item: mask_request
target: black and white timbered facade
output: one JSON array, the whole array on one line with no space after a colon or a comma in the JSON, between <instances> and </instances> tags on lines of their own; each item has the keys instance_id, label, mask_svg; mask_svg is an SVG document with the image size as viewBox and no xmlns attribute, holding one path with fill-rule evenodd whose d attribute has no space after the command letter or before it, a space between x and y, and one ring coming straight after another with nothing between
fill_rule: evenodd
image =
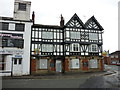
<instances>
[{"instance_id":1,"label":"black and white timbered facade","mask_svg":"<svg viewBox=\"0 0 120 90\"><path fill-rule=\"evenodd\" d=\"M85 24L81 21L81 20L76 13L75 13L71 19L64 25L64 20L62 16L61 17L60 26L44 25L38 24L34 24L32 27L31 47L31 72L36 74L40 73L57 72L70 72L74 71L76 72L96 70L102 70L103 66L102 65L102 55L101 57L103 40L102 38L103 28L95 18L93 15Z\"/></svg>"}]
</instances>

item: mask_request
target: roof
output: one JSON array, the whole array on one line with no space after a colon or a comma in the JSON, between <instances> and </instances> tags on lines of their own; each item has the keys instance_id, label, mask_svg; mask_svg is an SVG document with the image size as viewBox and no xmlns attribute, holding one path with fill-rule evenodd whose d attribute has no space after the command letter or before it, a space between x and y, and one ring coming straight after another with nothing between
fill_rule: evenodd
<instances>
[{"instance_id":1,"label":"roof","mask_svg":"<svg viewBox=\"0 0 120 90\"><path fill-rule=\"evenodd\" d=\"M39 27L42 28L53 28L58 29L62 29L63 27L55 25L47 25L39 24L35 24L31 26L33 27L32 28L38 27L37 28Z\"/></svg>"},{"instance_id":2,"label":"roof","mask_svg":"<svg viewBox=\"0 0 120 90\"><path fill-rule=\"evenodd\" d=\"M30 20L17 20L11 17L1 17L0 15L0 20L6 20L15 21L19 21L28 22L32 22L31 18Z\"/></svg>"},{"instance_id":3,"label":"roof","mask_svg":"<svg viewBox=\"0 0 120 90\"><path fill-rule=\"evenodd\" d=\"M72 24L73 23L75 24L76 23L71 21L73 20L76 20L78 25L79 22L80 26L78 27L82 28L86 28L84 26L84 24L81 19L80 19L76 13L72 16L72 17L66 24L65 26L69 26L70 25L71 26L70 24L74 25L73 26L77 26ZM71 22L72 22L72 23L71 24Z\"/></svg>"},{"instance_id":4,"label":"roof","mask_svg":"<svg viewBox=\"0 0 120 90\"><path fill-rule=\"evenodd\" d=\"M85 24L85 27L89 29L104 30L103 27L102 27L94 16L93 15L90 19L89 18ZM93 25L93 23L94 23L94 24ZM91 25L90 26L90 24L91 24ZM94 26L91 26L92 25Z\"/></svg>"},{"instance_id":5,"label":"roof","mask_svg":"<svg viewBox=\"0 0 120 90\"><path fill-rule=\"evenodd\" d=\"M110 55L116 54L120 54L120 50L110 53Z\"/></svg>"}]
</instances>

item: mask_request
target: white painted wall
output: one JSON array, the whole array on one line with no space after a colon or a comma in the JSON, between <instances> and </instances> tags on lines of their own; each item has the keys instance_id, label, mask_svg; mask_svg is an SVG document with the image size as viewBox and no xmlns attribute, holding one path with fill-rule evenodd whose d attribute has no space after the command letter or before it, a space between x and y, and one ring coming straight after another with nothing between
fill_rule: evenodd
<instances>
[{"instance_id":1,"label":"white painted wall","mask_svg":"<svg viewBox=\"0 0 120 90\"><path fill-rule=\"evenodd\" d=\"M25 31L23 36L24 40L24 48L23 61L23 74L26 75L30 73L30 47L31 41L30 43L31 39L31 27L32 23L26 23L25 27Z\"/></svg>"},{"instance_id":2,"label":"white painted wall","mask_svg":"<svg viewBox=\"0 0 120 90\"><path fill-rule=\"evenodd\" d=\"M7 22L11 25L9 27L9 31L6 31L0 30L0 34L1 32L4 33L10 33L23 34L24 44L23 53L22 57L23 55L22 69L22 75L29 75L30 73L30 47L31 41L30 43L31 39L31 28L32 22L30 22L16 21L3 20L1 21L0 22ZM16 54L15 53L9 56L7 56L5 60L6 60L6 67L5 71L11 71L11 64L12 56L13 58ZM20 32L21 31L12 31L10 30L15 30L15 23L24 23L25 25L25 30ZM15 50L19 48L15 48L7 47L9 48L4 47L3 49L8 49L9 51L9 49L14 51ZM2 73L2 76L9 76L12 74L10 73ZM0 51L2 49L0 46Z\"/></svg>"},{"instance_id":3,"label":"white painted wall","mask_svg":"<svg viewBox=\"0 0 120 90\"><path fill-rule=\"evenodd\" d=\"M29 1L27 1L15 0L14 7L14 19L19 20L30 20L30 12L31 2ZM19 3L25 3L27 5L26 10L27 11L24 11L18 10Z\"/></svg>"}]
</instances>

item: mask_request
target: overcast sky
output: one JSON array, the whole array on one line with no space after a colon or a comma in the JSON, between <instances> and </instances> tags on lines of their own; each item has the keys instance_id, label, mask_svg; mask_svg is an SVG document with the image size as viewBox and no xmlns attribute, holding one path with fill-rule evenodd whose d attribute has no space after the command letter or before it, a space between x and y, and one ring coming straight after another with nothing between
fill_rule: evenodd
<instances>
[{"instance_id":1,"label":"overcast sky","mask_svg":"<svg viewBox=\"0 0 120 90\"><path fill-rule=\"evenodd\" d=\"M118 1L120 1L120 0L25 0L27 1L31 1L31 14L33 10L34 12L35 10L35 17L36 15L35 21L36 19L35 23L38 24L56 25L59 25L60 17L61 13L62 14L65 20L65 23L67 23L70 18L75 14L73 13L77 13L77 14L84 23L92 16L94 15L95 17L104 29L103 40L103 50L108 50L111 52L118 50ZM14 0L0 0L0 16L11 17L13 17L14 5Z\"/></svg>"}]
</instances>

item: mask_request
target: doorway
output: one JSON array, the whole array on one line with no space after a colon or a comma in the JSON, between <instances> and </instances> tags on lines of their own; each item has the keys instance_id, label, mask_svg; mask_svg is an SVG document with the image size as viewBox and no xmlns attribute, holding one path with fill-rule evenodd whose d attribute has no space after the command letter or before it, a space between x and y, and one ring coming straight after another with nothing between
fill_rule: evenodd
<instances>
[{"instance_id":1,"label":"doorway","mask_svg":"<svg viewBox=\"0 0 120 90\"><path fill-rule=\"evenodd\" d=\"M62 61L60 60L56 60L56 72L59 72L57 73L62 72Z\"/></svg>"},{"instance_id":2,"label":"doorway","mask_svg":"<svg viewBox=\"0 0 120 90\"><path fill-rule=\"evenodd\" d=\"M86 59L82 61L82 70L83 70L87 71L88 69L88 59L87 61Z\"/></svg>"},{"instance_id":3,"label":"doorway","mask_svg":"<svg viewBox=\"0 0 120 90\"><path fill-rule=\"evenodd\" d=\"M14 76L18 76L22 75L22 58L13 58L12 64L13 62L12 66L13 64L12 69L12 73Z\"/></svg>"}]
</instances>

